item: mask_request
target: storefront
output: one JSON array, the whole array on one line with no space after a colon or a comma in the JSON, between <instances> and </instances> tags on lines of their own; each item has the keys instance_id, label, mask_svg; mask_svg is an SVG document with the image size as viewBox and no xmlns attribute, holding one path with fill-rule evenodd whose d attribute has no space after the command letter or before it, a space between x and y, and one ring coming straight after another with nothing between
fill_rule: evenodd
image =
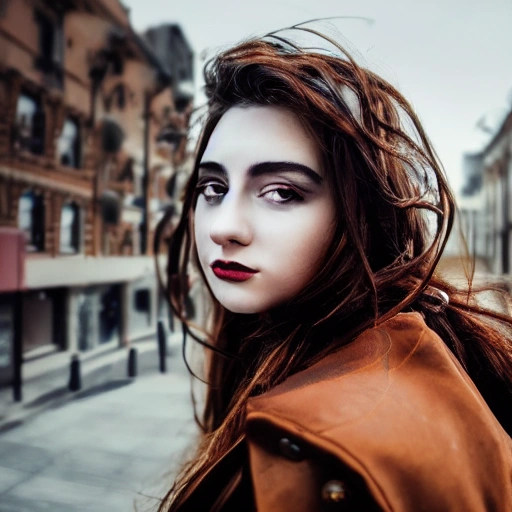
<instances>
[{"instance_id":1,"label":"storefront","mask_svg":"<svg viewBox=\"0 0 512 512\"><path fill-rule=\"evenodd\" d=\"M118 346L120 342L120 337L122 326L122 299L122 284L108 284L110 285L93 286L85 288L75 288L70 293L70 313L69 320L70 324L69 335L72 347L81 352L86 352L101 346Z\"/></svg>"}]
</instances>

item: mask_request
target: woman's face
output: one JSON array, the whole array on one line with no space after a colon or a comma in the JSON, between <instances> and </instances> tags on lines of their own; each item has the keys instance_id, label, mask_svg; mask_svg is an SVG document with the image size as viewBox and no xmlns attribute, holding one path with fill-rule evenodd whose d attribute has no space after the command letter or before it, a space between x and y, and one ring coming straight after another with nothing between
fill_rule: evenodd
<instances>
[{"instance_id":1,"label":"woman's face","mask_svg":"<svg viewBox=\"0 0 512 512\"><path fill-rule=\"evenodd\" d=\"M195 239L200 263L213 294L224 307L235 313L259 313L267 311L293 298L314 278L332 236L335 219L335 205L322 165L320 150L294 114L276 107L233 107L223 115L213 132L200 162L198 181L199 196L195 210Z\"/></svg>"}]
</instances>

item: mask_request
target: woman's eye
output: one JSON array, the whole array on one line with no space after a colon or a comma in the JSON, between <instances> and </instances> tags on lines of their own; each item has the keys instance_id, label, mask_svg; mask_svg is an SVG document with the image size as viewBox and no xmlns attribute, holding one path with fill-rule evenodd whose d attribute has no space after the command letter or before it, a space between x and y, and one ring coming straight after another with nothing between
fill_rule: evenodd
<instances>
[{"instance_id":1,"label":"woman's eye","mask_svg":"<svg viewBox=\"0 0 512 512\"><path fill-rule=\"evenodd\" d=\"M271 190L265 191L260 195L275 203L280 204L286 203L294 201L302 201L303 197L298 193L294 190L290 188L281 187L279 188L275 188Z\"/></svg>"},{"instance_id":2,"label":"woman's eye","mask_svg":"<svg viewBox=\"0 0 512 512\"><path fill-rule=\"evenodd\" d=\"M214 183L207 183L202 187L201 192L208 203L214 204L220 200L224 195L226 191L226 187L222 185Z\"/></svg>"}]
</instances>

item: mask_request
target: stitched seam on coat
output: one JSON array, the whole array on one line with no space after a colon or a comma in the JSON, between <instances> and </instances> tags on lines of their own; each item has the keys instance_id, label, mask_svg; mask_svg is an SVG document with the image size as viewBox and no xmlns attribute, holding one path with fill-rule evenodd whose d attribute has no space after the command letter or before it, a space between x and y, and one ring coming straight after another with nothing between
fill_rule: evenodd
<instances>
[{"instance_id":1,"label":"stitched seam on coat","mask_svg":"<svg viewBox=\"0 0 512 512\"><path fill-rule=\"evenodd\" d=\"M425 335L427 331L427 328L423 328L423 329L418 338L414 346L404 359L400 362L400 364L393 368L388 371L393 372L397 370L407 363L408 361L414 354L417 350ZM388 337L389 337L389 333L387 332ZM390 342L392 343L391 339L390 337Z\"/></svg>"}]
</instances>

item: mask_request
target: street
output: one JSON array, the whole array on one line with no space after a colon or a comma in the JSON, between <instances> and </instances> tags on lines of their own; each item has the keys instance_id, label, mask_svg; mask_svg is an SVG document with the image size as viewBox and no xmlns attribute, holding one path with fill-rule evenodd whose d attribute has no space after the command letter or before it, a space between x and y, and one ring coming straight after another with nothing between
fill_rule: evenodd
<instances>
[{"instance_id":1,"label":"street","mask_svg":"<svg viewBox=\"0 0 512 512\"><path fill-rule=\"evenodd\" d=\"M168 373L146 375L133 380L125 379L113 380L99 388L86 391L60 407L46 410L22 425L0 435L0 512L104 512L149 511L156 510L159 500L171 486L176 469L193 448L196 431L190 397L190 378L178 353L168 360Z\"/></svg>"}]
</instances>

